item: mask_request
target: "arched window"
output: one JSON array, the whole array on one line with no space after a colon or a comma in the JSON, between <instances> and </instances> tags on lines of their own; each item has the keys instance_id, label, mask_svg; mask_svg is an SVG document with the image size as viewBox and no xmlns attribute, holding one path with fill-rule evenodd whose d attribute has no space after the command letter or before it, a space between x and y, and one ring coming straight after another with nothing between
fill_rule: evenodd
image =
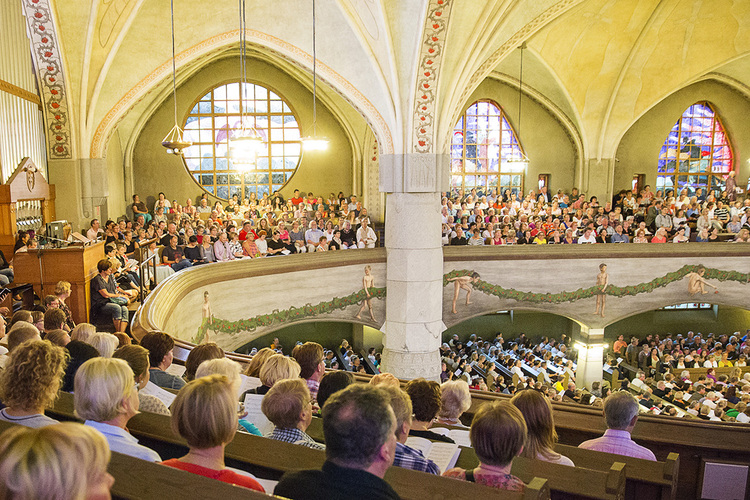
<instances>
[{"instance_id":1,"label":"arched window","mask_svg":"<svg viewBox=\"0 0 750 500\"><path fill-rule=\"evenodd\" d=\"M228 157L229 141L240 128L240 83L228 83L213 88L196 102L188 115L184 127L186 141L192 141L194 145L184 150L184 160L187 168L194 180L207 191L219 198L226 199L235 194L241 197L248 197L250 193L270 193L281 188L290 178L298 166L301 154L300 141L300 130L296 116L282 97L261 85L246 83L243 90L245 126L254 126L263 139L263 149L258 155L256 165L250 170L235 167Z\"/></svg>"},{"instance_id":2,"label":"arched window","mask_svg":"<svg viewBox=\"0 0 750 500\"><path fill-rule=\"evenodd\" d=\"M664 191L673 190L676 197L684 189L688 190L689 195L693 194L697 188L702 188L705 194L714 189L721 191L725 185L725 176L734 169L734 165L732 149L721 121L711 105L707 102L698 102L688 108L677 121L667 137L661 149L658 161L656 189Z\"/></svg>"},{"instance_id":3,"label":"arched window","mask_svg":"<svg viewBox=\"0 0 750 500\"><path fill-rule=\"evenodd\" d=\"M451 189L455 193L463 189L466 194L474 187L479 194L486 194L496 187L500 193L509 188L513 193L523 192L524 172L515 162L524 159L524 153L521 145L502 108L492 101L477 101L468 108L459 120L454 130L451 149Z\"/></svg>"}]
</instances>

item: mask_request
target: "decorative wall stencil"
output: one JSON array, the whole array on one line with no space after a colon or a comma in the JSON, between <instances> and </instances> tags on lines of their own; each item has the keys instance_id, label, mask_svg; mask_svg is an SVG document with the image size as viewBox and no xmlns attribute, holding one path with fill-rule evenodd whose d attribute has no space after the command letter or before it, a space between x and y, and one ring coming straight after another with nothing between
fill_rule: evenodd
<instances>
[{"instance_id":1,"label":"decorative wall stencil","mask_svg":"<svg viewBox=\"0 0 750 500\"><path fill-rule=\"evenodd\" d=\"M38 83L42 93L43 109L47 128L46 135L50 159L64 159L71 158L71 133L64 73L55 27L49 0L23 0L23 7L31 39L32 56L37 70Z\"/></svg>"},{"instance_id":2,"label":"decorative wall stencil","mask_svg":"<svg viewBox=\"0 0 750 500\"><path fill-rule=\"evenodd\" d=\"M262 327L276 326L280 327L291 322L310 318L316 316L330 313L337 309L342 310L348 307L362 303L368 300L367 292L363 289L344 297L337 298L314 305L306 304L301 307L293 307L282 311L276 310L269 314L260 315L252 318L232 322L219 319L212 316L210 322L204 319L196 335L190 342L198 344L206 340L206 336L209 329L216 333L225 333L233 336L243 332L250 332ZM369 289L370 298L386 298L386 287Z\"/></svg>"},{"instance_id":3,"label":"decorative wall stencil","mask_svg":"<svg viewBox=\"0 0 750 500\"><path fill-rule=\"evenodd\" d=\"M506 288L479 280L474 283L473 288L488 295L492 295L502 299L511 299L521 302L530 302L535 304L573 302L602 295L617 297L633 296L645 293L650 293L657 289L681 280L686 277L690 278L688 292L690 298L698 292L707 293L701 285L705 283L705 279L715 279L721 281L732 281L747 285L750 281L750 273L744 273L736 271L725 271L717 269L705 268L701 265L686 265L676 271L668 273L662 277L640 284L622 287L609 284L603 290L600 284L587 288L580 288L574 291L564 291L556 293L540 293L519 291L511 288ZM444 275L444 287L459 277L469 277L476 272L468 270L456 270ZM699 282L691 274L700 277Z\"/></svg>"},{"instance_id":4,"label":"decorative wall stencil","mask_svg":"<svg viewBox=\"0 0 750 500\"><path fill-rule=\"evenodd\" d=\"M447 34L448 23L452 4L452 0L430 0L424 28L415 93L414 131L414 151L421 153L427 153L433 151L434 141L434 121L438 76Z\"/></svg>"}]
</instances>

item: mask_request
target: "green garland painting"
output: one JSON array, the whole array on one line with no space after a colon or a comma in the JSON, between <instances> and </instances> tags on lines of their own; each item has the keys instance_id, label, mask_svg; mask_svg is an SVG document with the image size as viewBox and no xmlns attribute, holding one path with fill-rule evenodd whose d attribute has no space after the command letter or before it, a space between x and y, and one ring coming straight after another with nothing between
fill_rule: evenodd
<instances>
[{"instance_id":1,"label":"green garland painting","mask_svg":"<svg viewBox=\"0 0 750 500\"><path fill-rule=\"evenodd\" d=\"M685 265L680 269L645 283L630 286L620 287L610 284L603 290L597 285L572 291L564 291L556 293L540 293L519 291L511 288L506 288L483 281L477 278L473 285L474 289L486 294L495 296L501 299L510 299L538 304L551 303L555 304L567 302L573 302L603 294L615 297L633 296L644 293L650 293L657 289L681 280L691 274L695 273L706 279L715 279L721 281L733 281L747 284L750 280L750 273L744 273L736 271L726 271L704 267L700 265ZM455 270L444 275L444 287L455 281L459 277L469 277L476 273L471 270Z\"/></svg>"},{"instance_id":2,"label":"green garland painting","mask_svg":"<svg viewBox=\"0 0 750 500\"><path fill-rule=\"evenodd\" d=\"M301 307L292 307L283 311L275 310L269 314L260 315L247 319L232 322L212 317L210 321L205 317L196 335L191 341L199 345L204 339L209 329L216 333L225 333L233 336L243 332L253 331L259 328L295 321L333 312L335 310L342 310L348 307L362 303L372 298L386 298L386 287L378 288L372 287L368 289L369 294L363 289L342 298L335 298L329 301L325 301L315 305L307 304Z\"/></svg>"}]
</instances>

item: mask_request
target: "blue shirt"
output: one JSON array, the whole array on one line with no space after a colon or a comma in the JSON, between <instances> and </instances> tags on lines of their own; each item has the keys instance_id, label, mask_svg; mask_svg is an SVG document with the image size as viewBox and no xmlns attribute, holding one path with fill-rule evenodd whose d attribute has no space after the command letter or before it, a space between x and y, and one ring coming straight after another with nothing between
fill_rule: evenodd
<instances>
[{"instance_id":1,"label":"blue shirt","mask_svg":"<svg viewBox=\"0 0 750 500\"><path fill-rule=\"evenodd\" d=\"M421 451L417 450L397 441L393 465L399 467L433 474L440 475L439 467L432 460L425 458Z\"/></svg>"},{"instance_id":2,"label":"blue shirt","mask_svg":"<svg viewBox=\"0 0 750 500\"><path fill-rule=\"evenodd\" d=\"M144 460L154 462L161 462L162 460L158 454L149 448L138 444L138 440L122 428L104 423L87 420L83 424L93 428L102 433L107 440L111 451L127 455Z\"/></svg>"}]
</instances>

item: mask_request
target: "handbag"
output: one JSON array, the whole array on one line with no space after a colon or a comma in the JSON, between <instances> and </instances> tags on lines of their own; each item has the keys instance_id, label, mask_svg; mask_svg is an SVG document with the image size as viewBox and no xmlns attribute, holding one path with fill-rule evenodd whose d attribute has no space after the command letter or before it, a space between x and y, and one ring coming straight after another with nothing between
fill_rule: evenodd
<instances>
[{"instance_id":1,"label":"handbag","mask_svg":"<svg viewBox=\"0 0 750 500\"><path fill-rule=\"evenodd\" d=\"M128 299L124 297L110 297L109 300L112 303L122 306L126 306L128 303Z\"/></svg>"}]
</instances>

